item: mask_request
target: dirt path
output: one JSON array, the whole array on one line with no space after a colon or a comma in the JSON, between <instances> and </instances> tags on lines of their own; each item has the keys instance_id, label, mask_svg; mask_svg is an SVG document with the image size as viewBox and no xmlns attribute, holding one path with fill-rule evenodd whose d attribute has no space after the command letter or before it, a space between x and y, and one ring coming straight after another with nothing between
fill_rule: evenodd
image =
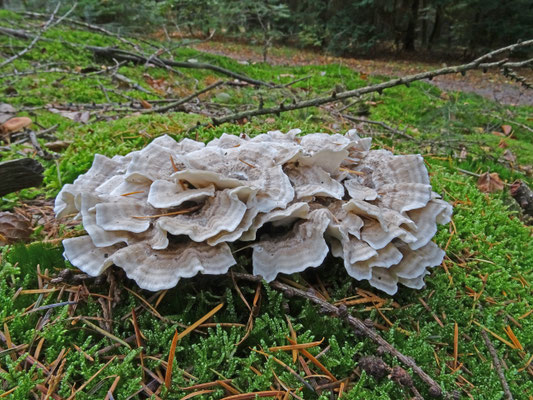
<instances>
[{"instance_id":1,"label":"dirt path","mask_svg":"<svg viewBox=\"0 0 533 400\"><path fill-rule=\"evenodd\" d=\"M338 63L349 67L359 72L371 75L402 76L421 72L442 67L444 64L426 63L417 61L397 60L375 60L355 58L334 57L308 51L283 48L273 48L269 55L268 62L274 65L300 65ZM447 75L438 77L428 82L434 84L444 91L456 91L473 92L491 100L504 104L515 105L526 105L533 106L533 90L529 90L516 83L511 81L496 71L490 71L484 74L480 71L470 71L466 76L456 75ZM262 62L261 48L243 44L211 41L195 45L196 49L210 53L228 56L243 62ZM529 81L533 81L533 70L519 71L527 77Z\"/></svg>"}]
</instances>

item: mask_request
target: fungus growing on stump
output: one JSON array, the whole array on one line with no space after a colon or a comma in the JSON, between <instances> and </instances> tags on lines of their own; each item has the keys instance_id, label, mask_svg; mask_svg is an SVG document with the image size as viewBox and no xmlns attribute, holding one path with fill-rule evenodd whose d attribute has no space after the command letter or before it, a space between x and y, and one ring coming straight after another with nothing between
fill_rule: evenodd
<instances>
[{"instance_id":1,"label":"fungus growing on stump","mask_svg":"<svg viewBox=\"0 0 533 400\"><path fill-rule=\"evenodd\" d=\"M330 250L333 256L342 258L348 274L358 280L368 280L371 285L391 295L396 293L399 283L412 288L422 288L429 268L440 265L445 253L431 241L437 230L436 224L447 224L451 219L452 207L432 191L427 170L421 155L395 155L385 150L370 150L371 139L358 137L353 129L345 135L317 133L299 137L299 129L285 133L274 131L251 138L224 134L206 145L187 139L177 142L168 136L160 136L142 150L111 158L96 154L92 168L72 184L66 184L56 198L55 211L58 218L74 213L80 217L88 235L64 240L64 256L75 266L95 277L112 265L120 267L142 288L155 291L175 286L180 279L192 277L198 273L223 274L236 263L231 251L248 244L253 250L253 271L268 281L274 280L279 273L293 273L321 265Z\"/></svg>"}]
</instances>

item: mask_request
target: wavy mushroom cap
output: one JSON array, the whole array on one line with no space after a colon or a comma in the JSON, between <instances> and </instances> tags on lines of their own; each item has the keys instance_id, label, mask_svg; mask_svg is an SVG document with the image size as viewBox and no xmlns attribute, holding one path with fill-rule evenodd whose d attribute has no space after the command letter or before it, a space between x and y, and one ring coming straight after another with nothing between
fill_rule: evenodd
<instances>
[{"instance_id":1,"label":"wavy mushroom cap","mask_svg":"<svg viewBox=\"0 0 533 400\"><path fill-rule=\"evenodd\" d=\"M342 258L348 275L358 280L366 280L373 286L389 294L396 293L399 283L411 288L422 288L428 269L442 263L444 252L431 241L437 230L437 224L449 223L453 208L432 191L427 170L421 155L395 155L385 150L370 150L371 138L360 138L353 129L345 135L318 133L299 136L300 130L292 130L285 134L279 131L268 132L252 138L225 134L205 145L186 138L179 142L166 135L159 137L142 150L111 158L96 154L92 167L71 184L66 184L56 198L55 209L57 217L79 216L88 235L64 240L65 257L75 266L93 276L100 274L111 265L121 267L141 288L159 290L175 286L181 278L189 278L199 273L224 274L235 262L230 245L237 243L253 248L252 260L254 273L271 282L280 273L293 273L320 266L331 249L332 256Z\"/></svg>"}]
</instances>

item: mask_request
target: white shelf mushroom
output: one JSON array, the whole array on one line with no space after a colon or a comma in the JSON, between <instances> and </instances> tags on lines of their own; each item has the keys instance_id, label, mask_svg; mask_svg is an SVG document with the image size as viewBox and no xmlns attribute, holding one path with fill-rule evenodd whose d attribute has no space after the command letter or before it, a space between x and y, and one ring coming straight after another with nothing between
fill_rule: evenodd
<instances>
[{"instance_id":1,"label":"white shelf mushroom","mask_svg":"<svg viewBox=\"0 0 533 400\"><path fill-rule=\"evenodd\" d=\"M198 273L223 274L235 263L229 244L251 242L254 273L271 282L280 273L293 273L321 265L330 250L333 256L342 258L348 274L358 280L368 280L371 285L391 295L397 292L399 283L411 288L422 288L428 269L442 263L444 252L431 240L437 231L437 223L446 224L451 220L452 207L432 191L427 170L421 155L395 155L385 150L370 150L371 139L358 137L353 130L344 135L319 133L299 136L299 129L284 134L278 131L265 133L252 138L224 134L206 145L187 139L177 142L168 136L162 136L140 151L110 158L96 154L92 168L72 184L65 185L56 199L55 212L58 217L78 214L88 235L64 240L64 255L72 264L91 275L98 275L113 264L120 267L141 287L152 291L174 287L181 278L190 278Z\"/></svg>"}]
</instances>

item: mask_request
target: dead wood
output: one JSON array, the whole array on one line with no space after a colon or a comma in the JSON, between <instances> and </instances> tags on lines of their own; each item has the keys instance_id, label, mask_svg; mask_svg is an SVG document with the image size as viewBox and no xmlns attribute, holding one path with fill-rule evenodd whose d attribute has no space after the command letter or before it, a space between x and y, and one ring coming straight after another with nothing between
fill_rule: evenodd
<instances>
[{"instance_id":1,"label":"dead wood","mask_svg":"<svg viewBox=\"0 0 533 400\"><path fill-rule=\"evenodd\" d=\"M260 107L228 115L221 118L213 119L212 124L216 126L228 122L237 121L250 118L256 116L272 114L279 114L283 112L318 106L354 97L360 97L365 94L376 92L380 94L386 89L397 86L404 85L408 86L413 82L428 79L430 80L438 76L457 73L465 74L467 71L479 69L484 70L495 68L520 68L533 65L533 58L518 62L510 62L505 58L498 61L490 62L483 62L506 52L511 52L517 49L533 45L533 39L532 39L492 51L480 57L469 63L451 67L446 67L439 69L406 76L405 77L392 79L382 83L371 85L356 89L337 93L334 90L330 96L314 98L298 102L294 101L288 104L282 102L279 106L266 108Z\"/></svg>"},{"instance_id":2,"label":"dead wood","mask_svg":"<svg viewBox=\"0 0 533 400\"><path fill-rule=\"evenodd\" d=\"M139 64L144 64L148 62L161 67L166 68L175 67L180 68L199 69L210 70L256 86L260 86L273 87L274 85L263 81L257 80L216 65L205 63L178 61L163 59L158 57L146 56L142 54L128 51L114 47L104 47L84 45L80 45L65 41L60 41L61 43L72 46L83 48L92 52L95 56L114 61L130 61ZM26 31L0 27L0 33L25 39L30 39L34 40L37 37ZM52 41L49 39L40 39L44 41Z\"/></svg>"},{"instance_id":3,"label":"dead wood","mask_svg":"<svg viewBox=\"0 0 533 400\"><path fill-rule=\"evenodd\" d=\"M104 34L108 36L114 37L121 42L131 46L137 50L139 50L136 44L122 37L118 34L108 30L102 27L77 20L68 18L64 18L65 21L74 25L81 26L94 31ZM23 14L26 16L38 18L45 18L50 15L34 12L24 12ZM153 44L149 43L150 45L154 46Z\"/></svg>"},{"instance_id":4,"label":"dead wood","mask_svg":"<svg viewBox=\"0 0 533 400\"><path fill-rule=\"evenodd\" d=\"M493 360L493 364L496 369L497 374L503 389L504 393L504 398L507 400L513 400L513 396L511 392L502 369L501 363L498 356L496 351L491 341L486 332L482 328L481 334L490 353Z\"/></svg>"},{"instance_id":5,"label":"dead wood","mask_svg":"<svg viewBox=\"0 0 533 400\"><path fill-rule=\"evenodd\" d=\"M38 186L42 183L43 177L42 173L44 170L43 166L36 160L28 158L13 160L0 163L0 196L17 191L24 188Z\"/></svg>"},{"instance_id":6,"label":"dead wood","mask_svg":"<svg viewBox=\"0 0 533 400\"><path fill-rule=\"evenodd\" d=\"M215 65L204 63L177 61L148 56L116 48L109 47L89 46L82 46L97 56L105 59L112 60L130 61L132 62L141 64L149 62L155 65L181 68L200 69L211 70L236 79L258 86L265 86L269 87L273 86L272 84L258 80L249 77Z\"/></svg>"},{"instance_id":7,"label":"dead wood","mask_svg":"<svg viewBox=\"0 0 533 400\"><path fill-rule=\"evenodd\" d=\"M380 336L375 330L368 326L361 320L351 315L347 312L346 307L338 307L330 303L319 298L312 290L304 291L282 283L277 281L269 282L270 286L282 292L285 296L290 297L297 296L308 300L320 306L320 312L326 314L338 316L343 319L354 328L357 333L366 336L379 346L384 351L395 357L405 365L413 370L429 387L429 392L432 397L442 397L443 392L439 384L420 368L412 358L405 355ZM262 282L262 277L248 274L238 273L233 273L234 277L238 279L255 282Z\"/></svg>"},{"instance_id":8,"label":"dead wood","mask_svg":"<svg viewBox=\"0 0 533 400\"><path fill-rule=\"evenodd\" d=\"M347 114L343 114L340 116L353 122L358 122L368 124L378 125L394 134L394 135L398 135L412 140L414 138L406 133L405 130L401 131L397 129L392 127L381 121L367 120L369 119L356 117Z\"/></svg>"},{"instance_id":9,"label":"dead wood","mask_svg":"<svg viewBox=\"0 0 533 400\"><path fill-rule=\"evenodd\" d=\"M523 210L524 213L532 217L533 217L533 192L526 183L520 180L518 180L511 184L510 193L511 195L517 202Z\"/></svg>"},{"instance_id":10,"label":"dead wood","mask_svg":"<svg viewBox=\"0 0 533 400\"><path fill-rule=\"evenodd\" d=\"M22 56L32 49L39 40L44 33L50 28L58 24L71 13L73 12L77 5L76 3L61 17L54 22L54 20L61 4L62 3L58 2L53 12L50 16L46 23L42 26L37 35L32 38L33 39L28 46L18 53L0 63L0 68L4 67L18 58Z\"/></svg>"}]
</instances>

